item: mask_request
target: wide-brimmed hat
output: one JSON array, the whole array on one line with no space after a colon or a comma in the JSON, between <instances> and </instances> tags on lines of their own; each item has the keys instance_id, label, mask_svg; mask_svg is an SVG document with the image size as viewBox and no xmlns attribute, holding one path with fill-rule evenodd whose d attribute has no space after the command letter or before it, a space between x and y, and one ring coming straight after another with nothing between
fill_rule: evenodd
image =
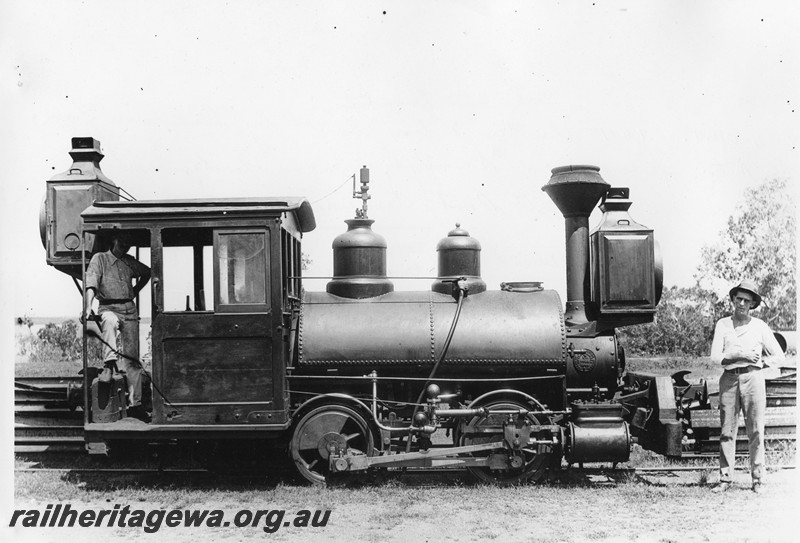
<instances>
[{"instance_id":1,"label":"wide-brimmed hat","mask_svg":"<svg viewBox=\"0 0 800 543\"><path fill-rule=\"evenodd\" d=\"M753 295L754 300L754 305L752 305L751 309L757 308L760 304L762 300L761 296L759 295L757 291L754 283L750 281L744 280L734 287L729 291L729 295L732 300L735 295L735 293L740 290L743 290Z\"/></svg>"}]
</instances>

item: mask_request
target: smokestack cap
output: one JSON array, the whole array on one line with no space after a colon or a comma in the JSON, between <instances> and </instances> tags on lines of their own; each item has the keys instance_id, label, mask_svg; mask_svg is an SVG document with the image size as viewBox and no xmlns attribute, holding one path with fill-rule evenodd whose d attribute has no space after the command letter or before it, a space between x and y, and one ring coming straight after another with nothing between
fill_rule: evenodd
<instances>
[{"instance_id":1,"label":"smokestack cap","mask_svg":"<svg viewBox=\"0 0 800 543\"><path fill-rule=\"evenodd\" d=\"M600 168L593 165L567 165L554 168L551 171L553 176L565 174L570 174L570 181L581 181L583 175L587 181L593 180L596 177L602 179L599 175Z\"/></svg>"},{"instance_id":2,"label":"smokestack cap","mask_svg":"<svg viewBox=\"0 0 800 543\"><path fill-rule=\"evenodd\" d=\"M569 165L551 169L552 176L549 181L542 189L548 194L565 217L584 216L588 217L594 207L611 186L603 180L599 173L600 168L592 165Z\"/></svg>"},{"instance_id":3,"label":"smokestack cap","mask_svg":"<svg viewBox=\"0 0 800 543\"><path fill-rule=\"evenodd\" d=\"M73 137L71 140L72 148L69 153L75 162L92 162L96 164L103 160L104 154L99 141L92 137Z\"/></svg>"}]
</instances>

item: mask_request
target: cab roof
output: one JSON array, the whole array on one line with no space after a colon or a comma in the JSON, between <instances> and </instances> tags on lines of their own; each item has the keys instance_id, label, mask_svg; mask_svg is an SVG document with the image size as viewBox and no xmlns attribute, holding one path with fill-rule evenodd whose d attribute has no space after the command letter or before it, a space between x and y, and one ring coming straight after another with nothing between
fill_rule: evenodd
<instances>
[{"instance_id":1,"label":"cab roof","mask_svg":"<svg viewBox=\"0 0 800 543\"><path fill-rule=\"evenodd\" d=\"M243 218L256 218L262 216L272 217L285 213L293 213L302 232L309 232L315 229L316 223L310 201L301 197L287 197L257 198L189 199L122 201L96 201L81 214L86 226L108 222L149 221L167 221L171 219L190 220L203 220Z\"/></svg>"}]
</instances>

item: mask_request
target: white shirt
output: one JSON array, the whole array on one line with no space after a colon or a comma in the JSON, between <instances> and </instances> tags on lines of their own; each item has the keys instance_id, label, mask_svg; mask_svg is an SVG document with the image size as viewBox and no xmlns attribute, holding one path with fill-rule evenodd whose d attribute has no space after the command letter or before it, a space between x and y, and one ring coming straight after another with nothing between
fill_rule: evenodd
<instances>
[{"instance_id":1,"label":"white shirt","mask_svg":"<svg viewBox=\"0 0 800 543\"><path fill-rule=\"evenodd\" d=\"M726 317L719 320L716 325L710 353L712 362L720 363L725 359L736 360L739 352L755 350L759 355L758 361L754 364L745 359L739 359L732 363L725 366L725 369L743 368L751 364L762 368L764 363L771 365L786 358L773 333L765 322L752 316L749 323L734 328L732 317ZM762 356L766 354L766 359Z\"/></svg>"},{"instance_id":2,"label":"white shirt","mask_svg":"<svg viewBox=\"0 0 800 543\"><path fill-rule=\"evenodd\" d=\"M94 254L86 271L85 288L94 288L97 296L101 302L107 299L122 299L131 300L135 298L136 292L132 285L133 279L140 280L145 276L150 278L150 269L126 253L118 259L111 250Z\"/></svg>"}]
</instances>

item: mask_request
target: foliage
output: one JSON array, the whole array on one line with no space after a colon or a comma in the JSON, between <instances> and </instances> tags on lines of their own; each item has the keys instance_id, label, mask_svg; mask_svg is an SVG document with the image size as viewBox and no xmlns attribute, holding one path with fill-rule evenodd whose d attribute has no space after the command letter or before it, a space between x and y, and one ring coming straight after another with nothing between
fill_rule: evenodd
<instances>
[{"instance_id":1,"label":"foliage","mask_svg":"<svg viewBox=\"0 0 800 543\"><path fill-rule=\"evenodd\" d=\"M618 330L618 334L629 355L637 356L650 355L678 355L701 356L708 355L716 321L724 315L725 302L718 300L714 294L698 287L682 288L674 286L664 291L653 323L628 327Z\"/></svg>"},{"instance_id":2,"label":"foliage","mask_svg":"<svg viewBox=\"0 0 800 543\"><path fill-rule=\"evenodd\" d=\"M15 338L16 342L16 350L18 355L26 356L30 353L33 342L31 330L34 321L26 315L21 317L17 317L16 322Z\"/></svg>"},{"instance_id":3,"label":"foliage","mask_svg":"<svg viewBox=\"0 0 800 543\"><path fill-rule=\"evenodd\" d=\"M721 232L716 243L703 247L700 264L695 277L700 287L714 292L718 300L727 300L729 288L744 279L754 281L759 288L764 301L757 316L777 330L796 330L796 204L788 181L774 179L747 190L745 196L729 219L726 228Z\"/></svg>"},{"instance_id":4,"label":"foliage","mask_svg":"<svg viewBox=\"0 0 800 543\"><path fill-rule=\"evenodd\" d=\"M681 354L699 356L708 355L716 321L731 312L728 294L730 288L746 278L757 284L764 301L753 315L766 321L773 330L796 330L796 204L787 180L770 180L747 190L715 242L703 247L695 278L697 282L695 286L688 288L671 287L664 292L653 323L620 329L618 334L631 355L658 355Z\"/></svg>"},{"instance_id":5,"label":"foliage","mask_svg":"<svg viewBox=\"0 0 800 543\"><path fill-rule=\"evenodd\" d=\"M33 322L32 318L26 315L23 316L16 319L17 325L24 325L28 327L28 328L32 328Z\"/></svg>"},{"instance_id":6,"label":"foliage","mask_svg":"<svg viewBox=\"0 0 800 543\"><path fill-rule=\"evenodd\" d=\"M60 358L76 358L80 357L82 348L82 342L78 334L78 327L76 321L68 320L61 324L49 323L43 328L38 331L37 336L40 341L43 345L50 345L60 350Z\"/></svg>"},{"instance_id":7,"label":"foliage","mask_svg":"<svg viewBox=\"0 0 800 543\"><path fill-rule=\"evenodd\" d=\"M647 373L659 375L672 375L679 371L690 369L692 373L690 380L702 379L715 380L721 375L722 367L719 363L713 363L708 356L694 356L680 355L649 357L638 357L631 355L626 357L626 371L637 373Z\"/></svg>"},{"instance_id":8,"label":"foliage","mask_svg":"<svg viewBox=\"0 0 800 543\"><path fill-rule=\"evenodd\" d=\"M83 341L81 335L81 327L76 320L67 320L60 324L48 323L38 331L31 348L31 362L46 363L66 360L71 361L82 359ZM98 341L88 340L88 350L89 362L101 360L102 350Z\"/></svg>"}]
</instances>

